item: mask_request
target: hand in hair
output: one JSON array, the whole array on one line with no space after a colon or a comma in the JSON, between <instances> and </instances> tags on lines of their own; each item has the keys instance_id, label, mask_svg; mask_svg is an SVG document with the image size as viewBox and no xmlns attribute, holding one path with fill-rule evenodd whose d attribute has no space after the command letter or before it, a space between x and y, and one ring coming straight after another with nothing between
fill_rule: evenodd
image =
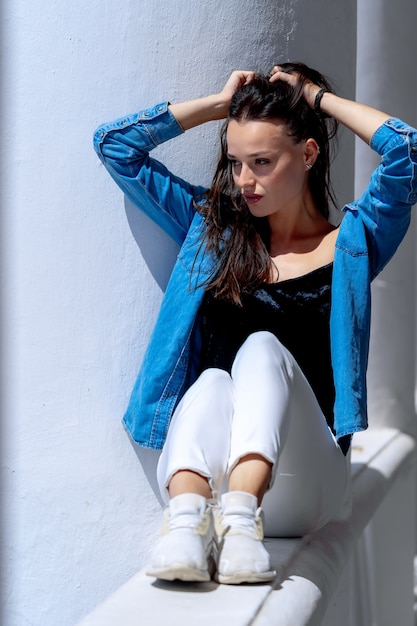
<instances>
[{"instance_id":1,"label":"hand in hair","mask_svg":"<svg viewBox=\"0 0 417 626\"><path fill-rule=\"evenodd\" d=\"M230 76L225 85L221 91L220 94L224 96L226 100L230 103L231 98L237 90L244 85L252 81L255 76L255 71L250 71L238 70L232 72Z\"/></svg>"},{"instance_id":2,"label":"hand in hair","mask_svg":"<svg viewBox=\"0 0 417 626\"><path fill-rule=\"evenodd\" d=\"M291 85L306 101L310 107L325 116L329 116L348 128L368 144L374 132L391 116L372 107L335 95L330 85L324 77L315 70L301 63L284 63L279 65L275 65L270 76L270 83L281 81Z\"/></svg>"},{"instance_id":3,"label":"hand in hair","mask_svg":"<svg viewBox=\"0 0 417 626\"><path fill-rule=\"evenodd\" d=\"M291 85L294 89L301 88L303 97L311 108L315 109L315 99L317 95L322 88L322 86L316 84L296 71L283 69L280 65L275 65L271 71L270 82L282 81Z\"/></svg>"},{"instance_id":4,"label":"hand in hair","mask_svg":"<svg viewBox=\"0 0 417 626\"><path fill-rule=\"evenodd\" d=\"M218 120L226 117L232 97L236 90L248 83L255 77L255 72L239 70L232 73L221 91L217 93L198 99L170 105L170 110L184 130L194 127L209 121Z\"/></svg>"}]
</instances>

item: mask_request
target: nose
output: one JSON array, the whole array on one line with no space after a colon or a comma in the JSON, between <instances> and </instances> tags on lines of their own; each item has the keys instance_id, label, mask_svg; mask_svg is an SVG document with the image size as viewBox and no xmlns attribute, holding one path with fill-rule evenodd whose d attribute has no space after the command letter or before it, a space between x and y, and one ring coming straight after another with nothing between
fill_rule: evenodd
<instances>
[{"instance_id":1,"label":"nose","mask_svg":"<svg viewBox=\"0 0 417 626\"><path fill-rule=\"evenodd\" d=\"M239 188L246 190L251 189L256 186L256 182L252 171L246 164L242 164L239 174L237 183Z\"/></svg>"}]
</instances>

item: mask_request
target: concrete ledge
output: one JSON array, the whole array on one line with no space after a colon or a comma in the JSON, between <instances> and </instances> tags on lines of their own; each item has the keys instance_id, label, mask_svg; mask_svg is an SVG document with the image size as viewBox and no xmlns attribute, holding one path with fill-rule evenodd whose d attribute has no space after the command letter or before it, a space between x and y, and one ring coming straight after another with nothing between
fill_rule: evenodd
<instances>
[{"instance_id":1,"label":"concrete ledge","mask_svg":"<svg viewBox=\"0 0 417 626\"><path fill-rule=\"evenodd\" d=\"M189 584L157 582L139 572L82 621L77 626L136 626L140 623L155 626L168 623L172 626L197 623L201 626L297 626L320 626L336 587L356 542L377 508L400 474L410 470L414 462L415 442L413 438L394 429L369 430L354 436L352 455L353 505L351 517L348 521L328 524L316 534L298 539L267 539L266 544L277 572L277 577L273 584L232 586L220 585L213 582Z\"/></svg>"}]
</instances>

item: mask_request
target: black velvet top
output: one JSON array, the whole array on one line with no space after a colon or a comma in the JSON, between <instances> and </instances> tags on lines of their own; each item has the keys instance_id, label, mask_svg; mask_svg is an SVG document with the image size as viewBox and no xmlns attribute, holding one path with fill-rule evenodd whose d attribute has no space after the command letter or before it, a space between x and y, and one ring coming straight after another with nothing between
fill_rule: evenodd
<instances>
[{"instance_id":1,"label":"black velvet top","mask_svg":"<svg viewBox=\"0 0 417 626\"><path fill-rule=\"evenodd\" d=\"M237 350L251 333L262 330L271 331L293 355L310 384L330 427L333 428L333 410L335 394L330 354L330 332L329 325L330 317L331 285L333 264L331 263L305 275L276 283L264 284L252 293L243 297L243 308L222 299L215 298L211 292L206 293L200 310L203 340L202 359L202 370L212 367L220 368L230 372Z\"/></svg>"}]
</instances>

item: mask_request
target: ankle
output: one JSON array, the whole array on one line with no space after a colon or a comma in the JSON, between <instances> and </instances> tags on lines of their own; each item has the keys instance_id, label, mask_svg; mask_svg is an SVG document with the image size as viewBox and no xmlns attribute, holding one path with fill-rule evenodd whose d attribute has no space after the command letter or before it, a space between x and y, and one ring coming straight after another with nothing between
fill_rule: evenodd
<instances>
[{"instance_id":1,"label":"ankle","mask_svg":"<svg viewBox=\"0 0 417 626\"><path fill-rule=\"evenodd\" d=\"M189 493L199 494L207 499L211 498L211 488L207 478L197 473L190 470L180 470L174 474L171 479L168 486L168 490L170 498L173 498L179 495Z\"/></svg>"},{"instance_id":2,"label":"ankle","mask_svg":"<svg viewBox=\"0 0 417 626\"><path fill-rule=\"evenodd\" d=\"M229 491L238 491L250 493L256 496L260 505L271 481L273 464L263 456L258 454L250 454L241 458L232 469L229 479Z\"/></svg>"}]
</instances>

